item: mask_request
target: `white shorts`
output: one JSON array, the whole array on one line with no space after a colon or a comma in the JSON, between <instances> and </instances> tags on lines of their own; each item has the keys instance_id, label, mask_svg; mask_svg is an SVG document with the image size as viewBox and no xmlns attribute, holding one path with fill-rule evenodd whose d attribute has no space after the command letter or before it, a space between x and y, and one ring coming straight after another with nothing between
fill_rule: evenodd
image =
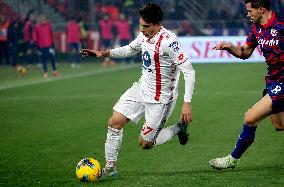
<instances>
[{"instance_id":1,"label":"white shorts","mask_svg":"<svg viewBox=\"0 0 284 187\"><path fill-rule=\"evenodd\" d=\"M143 126L141 130L141 137L146 141L150 142L156 139L160 131L164 126L168 118L172 112L174 108L176 103L176 99L166 104L160 103L148 103L143 101L142 92L139 83L134 85L126 91L120 98L113 108L113 110L125 116L132 121L137 123L145 113L145 121Z\"/></svg>"}]
</instances>

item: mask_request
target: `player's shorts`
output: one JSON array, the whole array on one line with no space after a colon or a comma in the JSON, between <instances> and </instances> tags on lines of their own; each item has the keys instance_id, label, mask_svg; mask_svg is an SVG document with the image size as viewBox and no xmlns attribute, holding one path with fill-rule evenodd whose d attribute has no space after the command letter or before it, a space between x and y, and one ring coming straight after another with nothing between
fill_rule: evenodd
<instances>
[{"instance_id":1,"label":"player's shorts","mask_svg":"<svg viewBox=\"0 0 284 187\"><path fill-rule=\"evenodd\" d=\"M263 90L263 96L264 96L268 93L272 100L272 114L277 114L275 113L283 112L284 110L284 83L267 83L266 85L266 89Z\"/></svg>"},{"instance_id":2,"label":"player's shorts","mask_svg":"<svg viewBox=\"0 0 284 187\"><path fill-rule=\"evenodd\" d=\"M156 139L160 131L164 126L168 118L172 112L175 106L176 99L166 104L160 103L149 103L143 101L142 92L139 83L136 83L123 94L113 108L113 110L125 116L133 122L137 123L144 114L145 116L145 121L143 126L141 130L141 136L145 141L150 142Z\"/></svg>"}]
</instances>

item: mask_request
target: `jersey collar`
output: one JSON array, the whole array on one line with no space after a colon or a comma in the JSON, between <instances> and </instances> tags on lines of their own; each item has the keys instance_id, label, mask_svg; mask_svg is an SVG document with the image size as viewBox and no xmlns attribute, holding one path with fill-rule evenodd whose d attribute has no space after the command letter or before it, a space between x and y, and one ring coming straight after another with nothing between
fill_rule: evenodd
<instances>
[{"instance_id":1,"label":"jersey collar","mask_svg":"<svg viewBox=\"0 0 284 187\"><path fill-rule=\"evenodd\" d=\"M270 18L266 24L262 25L261 26L261 27L266 28L267 28L273 23L276 18L276 16L275 12L272 12L271 18Z\"/></svg>"},{"instance_id":2,"label":"jersey collar","mask_svg":"<svg viewBox=\"0 0 284 187\"><path fill-rule=\"evenodd\" d=\"M158 31L155 35L154 34L152 38L148 38L147 41L147 42L152 44L155 43L155 36L156 38L159 34L160 36L160 34L164 29L164 28L162 25L159 31L159 33Z\"/></svg>"}]
</instances>

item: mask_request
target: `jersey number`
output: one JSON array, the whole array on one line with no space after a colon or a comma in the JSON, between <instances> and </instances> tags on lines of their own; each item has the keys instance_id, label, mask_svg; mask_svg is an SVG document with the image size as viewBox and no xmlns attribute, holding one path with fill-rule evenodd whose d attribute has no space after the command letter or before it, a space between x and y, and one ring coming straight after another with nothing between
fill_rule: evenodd
<instances>
[{"instance_id":1,"label":"jersey number","mask_svg":"<svg viewBox=\"0 0 284 187\"><path fill-rule=\"evenodd\" d=\"M145 121L143 128L142 129L143 136L144 135L146 135L152 131L153 131L153 128L152 128L148 126L147 125Z\"/></svg>"}]
</instances>

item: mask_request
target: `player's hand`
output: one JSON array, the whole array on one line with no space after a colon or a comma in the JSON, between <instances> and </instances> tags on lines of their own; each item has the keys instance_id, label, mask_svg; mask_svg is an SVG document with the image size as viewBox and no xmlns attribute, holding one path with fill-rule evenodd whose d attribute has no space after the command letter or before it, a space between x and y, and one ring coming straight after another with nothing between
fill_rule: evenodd
<instances>
[{"instance_id":1,"label":"player's hand","mask_svg":"<svg viewBox=\"0 0 284 187\"><path fill-rule=\"evenodd\" d=\"M184 102L184 104L183 104L181 113L180 120L185 123L187 123L187 124L192 122L192 107L190 102Z\"/></svg>"},{"instance_id":2,"label":"player's hand","mask_svg":"<svg viewBox=\"0 0 284 187\"><path fill-rule=\"evenodd\" d=\"M217 44L217 45L212 48L215 50L226 50L231 48L232 47L232 43L223 41Z\"/></svg>"},{"instance_id":3,"label":"player's hand","mask_svg":"<svg viewBox=\"0 0 284 187\"><path fill-rule=\"evenodd\" d=\"M97 50L85 49L81 49L80 52L81 56L84 57L93 56L97 57L101 57L102 56L102 52Z\"/></svg>"}]
</instances>

